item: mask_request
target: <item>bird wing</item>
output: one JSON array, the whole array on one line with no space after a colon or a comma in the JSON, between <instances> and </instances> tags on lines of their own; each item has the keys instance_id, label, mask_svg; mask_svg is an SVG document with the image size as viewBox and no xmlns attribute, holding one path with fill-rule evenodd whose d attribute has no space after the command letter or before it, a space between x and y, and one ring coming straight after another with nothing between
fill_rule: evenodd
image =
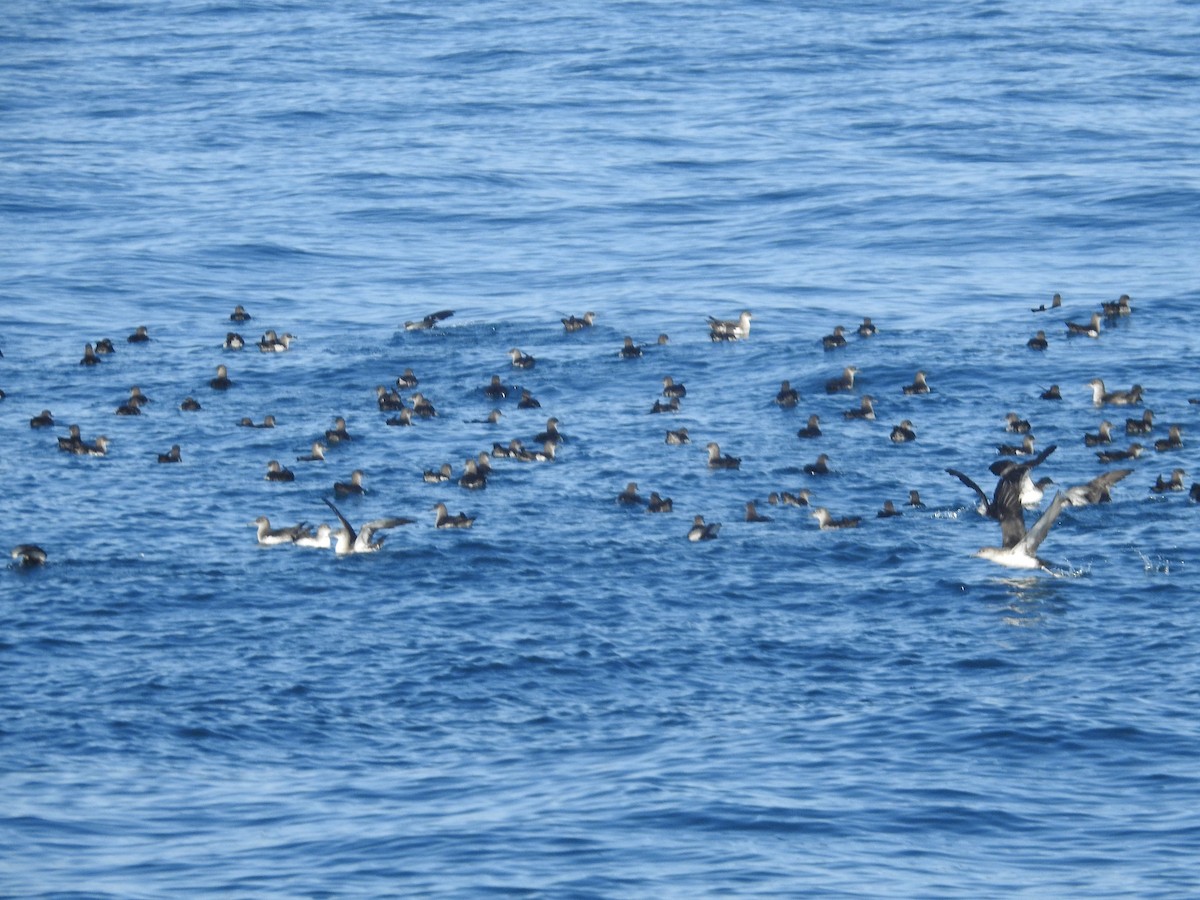
<instances>
[{"instance_id":1,"label":"bird wing","mask_svg":"<svg viewBox=\"0 0 1200 900\"><path fill-rule=\"evenodd\" d=\"M980 501L990 514L991 510L991 504L985 492L980 488L978 484L965 474L957 470L948 468L946 471L957 478L976 493L980 499Z\"/></svg>"},{"instance_id":2,"label":"bird wing","mask_svg":"<svg viewBox=\"0 0 1200 900\"><path fill-rule=\"evenodd\" d=\"M1042 514L1028 532L1017 542L1030 557L1035 556L1040 543L1044 540L1050 528L1054 523L1063 509L1069 502L1066 494L1060 491L1055 496L1049 507Z\"/></svg>"},{"instance_id":3,"label":"bird wing","mask_svg":"<svg viewBox=\"0 0 1200 900\"><path fill-rule=\"evenodd\" d=\"M1079 506L1103 502L1110 500L1110 491L1113 486L1134 471L1127 468L1113 470L1102 474L1085 484L1071 487L1067 492L1070 504Z\"/></svg>"},{"instance_id":4,"label":"bird wing","mask_svg":"<svg viewBox=\"0 0 1200 900\"><path fill-rule=\"evenodd\" d=\"M349 535L349 540L352 545L358 540L358 533L351 524L334 504L326 498L322 498L323 500L335 514Z\"/></svg>"}]
</instances>

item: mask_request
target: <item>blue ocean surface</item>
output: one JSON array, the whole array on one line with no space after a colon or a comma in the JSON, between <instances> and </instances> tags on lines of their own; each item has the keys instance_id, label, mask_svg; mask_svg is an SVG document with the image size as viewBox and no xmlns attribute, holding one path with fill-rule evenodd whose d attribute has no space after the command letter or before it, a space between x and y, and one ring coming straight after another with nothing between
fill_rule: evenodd
<instances>
[{"instance_id":1,"label":"blue ocean surface","mask_svg":"<svg viewBox=\"0 0 1200 900\"><path fill-rule=\"evenodd\" d=\"M0 25L0 548L35 542L49 553L44 568L0 567L0 891L3 896L1193 897L1200 893L1200 574L1195 501L1150 487L1180 468L1185 488L1200 476L1196 312L1200 298L1200 3L788 3L766 1L561 3L69 2L14 0ZM1031 421L1048 494L1125 465L1111 503L1065 509L1039 550L1048 570L1009 570L972 555L1001 536L952 467L991 491L1007 412ZM370 555L257 544L253 521L337 525L328 498L356 525L387 515L411 518ZM531 449L551 416L566 437L551 463L496 458L485 491L424 482L422 473L519 440ZM391 427L375 396L409 367L439 415ZM1147 447L1130 463L1103 464L1082 436L1111 420L1114 448ZM103 459L58 451L69 424L111 441ZM1088 381L1145 389L1140 406L1095 406ZM1127 293L1133 314L1103 321L1096 339L1066 332ZM340 415L351 435L320 462L297 461ZM731 319L753 312L746 340L711 342L706 317ZM674 500L670 514L615 502L627 483ZM677 412L651 414L667 375L688 388ZM469 530L435 529L435 503L476 517ZM813 507L862 520L854 530L820 531ZM257 352L266 329L297 336L287 353ZM722 524L716 541L687 541L694 515ZM135 384L151 401L139 416L113 415ZM742 459L737 471L707 468L707 443ZM99 366L80 366L85 343L115 342ZM854 390L827 395L824 384L853 365ZM769 496L804 489L812 506L771 505ZM363 472L364 496L334 498L355 469ZM295 471L291 484L264 480L270 459ZM773 402L783 379L801 392L795 409ZM588 311L595 326L568 334L560 319ZM403 326L444 308L455 314L422 331ZM1150 436L1125 434L1146 409L1155 413ZM848 344L826 351L820 339L841 324ZM511 389L501 401L483 394L493 374ZM534 369L513 368L512 348L537 358ZM847 419L869 395L876 420ZM687 427L691 444L667 445L666 431ZM903 394L920 369L932 392ZM1177 424L1183 447L1156 451ZM908 419L916 441L888 439ZM772 521L745 522L748 500ZM820 453L833 473L805 474ZM820 438L796 435L817 414ZM208 386L222 364L233 387ZM156 462L175 443L182 463ZM619 357L626 336L644 355ZM29 427L44 408L57 425Z\"/></svg>"}]
</instances>

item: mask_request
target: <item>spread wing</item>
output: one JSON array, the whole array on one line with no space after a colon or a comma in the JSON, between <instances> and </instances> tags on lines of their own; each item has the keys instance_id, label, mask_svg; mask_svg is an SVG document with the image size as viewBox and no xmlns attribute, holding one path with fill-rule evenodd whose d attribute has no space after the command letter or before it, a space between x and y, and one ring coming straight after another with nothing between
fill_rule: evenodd
<instances>
[{"instance_id":1,"label":"spread wing","mask_svg":"<svg viewBox=\"0 0 1200 900\"><path fill-rule=\"evenodd\" d=\"M957 478L976 493L979 498L980 504L987 510L987 514L991 516L991 504L985 492L980 488L978 484L965 474L957 470L948 468L946 471Z\"/></svg>"},{"instance_id":2,"label":"spread wing","mask_svg":"<svg viewBox=\"0 0 1200 900\"><path fill-rule=\"evenodd\" d=\"M331 501L326 498L322 498L324 502L328 505L335 514L349 535L349 539L352 545L357 541L358 536L357 532L336 506Z\"/></svg>"},{"instance_id":3,"label":"spread wing","mask_svg":"<svg viewBox=\"0 0 1200 900\"><path fill-rule=\"evenodd\" d=\"M1022 545L1029 556L1035 556L1037 549L1048 533L1050 528L1056 520L1064 507L1069 502L1067 496L1062 492L1058 492L1048 508L1041 515L1033 526L1018 543ZM1005 547L1009 546L1006 540Z\"/></svg>"}]
</instances>

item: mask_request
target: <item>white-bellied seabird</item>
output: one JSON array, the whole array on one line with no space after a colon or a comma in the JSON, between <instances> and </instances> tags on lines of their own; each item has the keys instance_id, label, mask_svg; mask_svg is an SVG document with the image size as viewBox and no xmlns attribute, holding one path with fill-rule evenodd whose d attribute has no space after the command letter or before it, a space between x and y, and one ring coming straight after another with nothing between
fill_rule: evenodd
<instances>
[{"instance_id":1,"label":"white-bellied seabird","mask_svg":"<svg viewBox=\"0 0 1200 900\"><path fill-rule=\"evenodd\" d=\"M1117 390L1113 391L1106 391L1103 379L1095 378L1086 384L1092 388L1094 406L1113 405L1136 405L1142 401L1143 388L1135 383L1128 391Z\"/></svg>"},{"instance_id":2,"label":"white-bellied seabird","mask_svg":"<svg viewBox=\"0 0 1200 900\"><path fill-rule=\"evenodd\" d=\"M761 522L769 522L773 521L773 517L762 514L757 511L755 500L746 501L745 508L745 521L754 523Z\"/></svg>"},{"instance_id":3,"label":"white-bellied seabird","mask_svg":"<svg viewBox=\"0 0 1200 900\"><path fill-rule=\"evenodd\" d=\"M1069 336L1079 335L1095 339L1099 337L1100 333L1101 317L1100 313L1093 313L1088 324L1084 325L1069 321L1066 322L1067 331Z\"/></svg>"},{"instance_id":4,"label":"white-bellied seabird","mask_svg":"<svg viewBox=\"0 0 1200 900\"><path fill-rule=\"evenodd\" d=\"M1032 428L1031 423L1027 420L1023 420L1017 413L1009 411L1005 416L1006 425L1005 430L1010 433L1027 434L1031 432Z\"/></svg>"},{"instance_id":5,"label":"white-bellied seabird","mask_svg":"<svg viewBox=\"0 0 1200 900\"><path fill-rule=\"evenodd\" d=\"M903 394L908 395L914 395L930 393L930 389L926 379L926 373L922 370L918 370L915 374L913 382L902 387Z\"/></svg>"},{"instance_id":6,"label":"white-bellied seabird","mask_svg":"<svg viewBox=\"0 0 1200 900\"><path fill-rule=\"evenodd\" d=\"M249 525L257 527L257 540L260 545L268 546L294 543L298 538L312 533L302 524L287 527L271 528L268 516L259 516Z\"/></svg>"},{"instance_id":7,"label":"white-bellied seabird","mask_svg":"<svg viewBox=\"0 0 1200 900\"><path fill-rule=\"evenodd\" d=\"M1185 474L1185 470L1177 468L1172 471L1171 477L1165 480L1160 473L1157 477L1155 484L1151 486L1150 490L1155 493L1162 493L1172 491L1183 491L1185 488L1184 480Z\"/></svg>"},{"instance_id":8,"label":"white-bellied seabird","mask_svg":"<svg viewBox=\"0 0 1200 900\"><path fill-rule=\"evenodd\" d=\"M691 542L698 542L716 539L722 523L710 523L706 524L702 515L694 515L693 524L687 534L687 539Z\"/></svg>"},{"instance_id":9,"label":"white-bellied seabird","mask_svg":"<svg viewBox=\"0 0 1200 900\"><path fill-rule=\"evenodd\" d=\"M297 461L325 461L325 446L319 441L314 441L311 446L310 453L306 455L296 457Z\"/></svg>"},{"instance_id":10,"label":"white-bellied seabird","mask_svg":"<svg viewBox=\"0 0 1200 900\"><path fill-rule=\"evenodd\" d=\"M784 408L791 408L796 406L800 397L799 392L792 387L789 380L783 380L774 400L777 405Z\"/></svg>"},{"instance_id":11,"label":"white-bellied seabird","mask_svg":"<svg viewBox=\"0 0 1200 900\"><path fill-rule=\"evenodd\" d=\"M873 397L869 395L863 395L860 399L860 407L846 410L843 413L843 417L848 420L875 420L876 416L873 404Z\"/></svg>"},{"instance_id":12,"label":"white-bellied seabird","mask_svg":"<svg viewBox=\"0 0 1200 900\"><path fill-rule=\"evenodd\" d=\"M843 325L839 325L834 328L833 333L823 336L822 341L823 349L827 351L837 349L846 346L847 342L844 336L845 329Z\"/></svg>"},{"instance_id":13,"label":"white-bellied seabird","mask_svg":"<svg viewBox=\"0 0 1200 900\"><path fill-rule=\"evenodd\" d=\"M419 385L419 381L412 368L406 368L402 374L396 378L396 385L397 389L406 390L411 390Z\"/></svg>"},{"instance_id":14,"label":"white-bellied seabird","mask_svg":"<svg viewBox=\"0 0 1200 900\"><path fill-rule=\"evenodd\" d=\"M513 367L521 369L531 369L535 367L536 363L536 359L532 356L524 353L518 348L512 348L508 353Z\"/></svg>"},{"instance_id":15,"label":"white-bellied seabird","mask_svg":"<svg viewBox=\"0 0 1200 900\"><path fill-rule=\"evenodd\" d=\"M227 332L226 336L223 343L223 348L227 350L240 350L244 348L245 342L244 337L235 332Z\"/></svg>"},{"instance_id":16,"label":"white-bellied seabird","mask_svg":"<svg viewBox=\"0 0 1200 900\"><path fill-rule=\"evenodd\" d=\"M1170 425L1168 431L1168 437L1161 439L1155 441L1154 449L1159 452L1181 449L1183 445L1181 434L1181 427L1178 425Z\"/></svg>"},{"instance_id":17,"label":"white-bellied seabird","mask_svg":"<svg viewBox=\"0 0 1200 900\"><path fill-rule=\"evenodd\" d=\"M243 322L251 320L252 316L246 312L242 305L236 305L234 310L229 317L229 321L239 322Z\"/></svg>"},{"instance_id":18,"label":"white-bellied seabird","mask_svg":"<svg viewBox=\"0 0 1200 900\"><path fill-rule=\"evenodd\" d=\"M1111 319L1120 317L1130 315L1132 311L1130 304L1130 298L1127 294L1123 294L1115 301L1102 301L1101 304L1104 316Z\"/></svg>"},{"instance_id":19,"label":"white-bellied seabird","mask_svg":"<svg viewBox=\"0 0 1200 900\"><path fill-rule=\"evenodd\" d=\"M813 508L811 515L818 520L819 529L823 531L855 528L859 526L862 518L852 516L839 519L833 519L828 509L823 507Z\"/></svg>"},{"instance_id":20,"label":"white-bellied seabird","mask_svg":"<svg viewBox=\"0 0 1200 900\"><path fill-rule=\"evenodd\" d=\"M547 419L545 430L537 434L533 439L534 443L544 444L548 442L555 444L561 443L566 441L565 437L558 429L559 420L555 417L551 417Z\"/></svg>"},{"instance_id":21,"label":"white-bellied seabird","mask_svg":"<svg viewBox=\"0 0 1200 900\"><path fill-rule=\"evenodd\" d=\"M728 455L722 455L719 446L716 442L709 442L706 446L708 455L707 466L712 469L738 469L740 466L741 458Z\"/></svg>"},{"instance_id":22,"label":"white-bellied seabird","mask_svg":"<svg viewBox=\"0 0 1200 900\"><path fill-rule=\"evenodd\" d=\"M914 441L917 438L911 421L906 418L893 428L890 435L890 440L894 443L905 443Z\"/></svg>"},{"instance_id":23,"label":"white-bellied seabird","mask_svg":"<svg viewBox=\"0 0 1200 900\"><path fill-rule=\"evenodd\" d=\"M673 511L673 502L671 498L664 498L656 491L652 491L647 506L647 513L668 513Z\"/></svg>"},{"instance_id":24,"label":"white-bellied seabird","mask_svg":"<svg viewBox=\"0 0 1200 900\"><path fill-rule=\"evenodd\" d=\"M423 482L432 484L443 483L453 479L451 463L443 463L439 469L431 470L424 470L423 475Z\"/></svg>"},{"instance_id":25,"label":"white-bellied seabird","mask_svg":"<svg viewBox=\"0 0 1200 900\"><path fill-rule=\"evenodd\" d=\"M449 514L445 503L439 502L432 507L436 511L435 528L441 529L456 528L470 528L476 519L461 512L453 515Z\"/></svg>"},{"instance_id":26,"label":"white-bellied seabird","mask_svg":"<svg viewBox=\"0 0 1200 900\"><path fill-rule=\"evenodd\" d=\"M1125 431L1127 435L1147 435L1152 433L1154 426L1153 422L1154 414L1152 410L1146 409L1141 418L1126 418Z\"/></svg>"},{"instance_id":27,"label":"white-bellied seabird","mask_svg":"<svg viewBox=\"0 0 1200 900\"><path fill-rule=\"evenodd\" d=\"M316 549L331 549L331 542L332 528L328 523L323 523L318 526L315 534L305 534L298 537L294 542L297 546Z\"/></svg>"},{"instance_id":28,"label":"white-bellied seabird","mask_svg":"<svg viewBox=\"0 0 1200 900\"><path fill-rule=\"evenodd\" d=\"M20 544L12 549L10 555L20 567L34 567L44 565L47 558L47 552L38 545L30 544Z\"/></svg>"},{"instance_id":29,"label":"white-bellied seabird","mask_svg":"<svg viewBox=\"0 0 1200 900\"><path fill-rule=\"evenodd\" d=\"M877 333L877 328L873 323L870 317L864 317L857 329L858 335L863 338L871 337Z\"/></svg>"},{"instance_id":30,"label":"white-bellied seabird","mask_svg":"<svg viewBox=\"0 0 1200 900\"><path fill-rule=\"evenodd\" d=\"M669 445L682 445L691 443L687 428L684 427L677 430L668 430L666 433L665 442Z\"/></svg>"},{"instance_id":31,"label":"white-bellied seabird","mask_svg":"<svg viewBox=\"0 0 1200 900\"><path fill-rule=\"evenodd\" d=\"M1112 440L1111 435L1112 423L1108 421L1102 421L1099 425L1097 434L1085 433L1083 439L1085 446L1094 446L1111 444Z\"/></svg>"},{"instance_id":32,"label":"white-bellied seabird","mask_svg":"<svg viewBox=\"0 0 1200 900\"><path fill-rule=\"evenodd\" d=\"M428 314L418 320L404 322L404 328L409 331L426 330L434 327L440 322L454 315L454 311L449 309L444 309Z\"/></svg>"},{"instance_id":33,"label":"white-bellied seabird","mask_svg":"<svg viewBox=\"0 0 1200 900\"><path fill-rule=\"evenodd\" d=\"M267 465L267 469L264 479L270 482L286 483L295 481L295 476L292 470L285 468L276 460L270 460Z\"/></svg>"},{"instance_id":34,"label":"white-bellied seabird","mask_svg":"<svg viewBox=\"0 0 1200 900\"><path fill-rule=\"evenodd\" d=\"M710 330L710 341L730 341L748 338L752 318L752 314L748 311L742 311L737 320L719 320L710 316L707 320Z\"/></svg>"},{"instance_id":35,"label":"white-bellied seabird","mask_svg":"<svg viewBox=\"0 0 1200 900\"><path fill-rule=\"evenodd\" d=\"M351 441L352 437L347 430L346 421L344 417L338 416L334 420L333 427L325 431L324 435L326 443L330 445Z\"/></svg>"},{"instance_id":36,"label":"white-bellied seabird","mask_svg":"<svg viewBox=\"0 0 1200 900\"><path fill-rule=\"evenodd\" d=\"M1015 491L1005 495L1004 502L995 511L995 516L1000 522L1002 541L1001 547L982 547L974 555L1008 567L1028 569L1048 569L1048 564L1036 556L1036 552L1064 507L1069 504L1068 496L1060 491L1030 529L1025 528L1023 510Z\"/></svg>"},{"instance_id":37,"label":"white-bellied seabird","mask_svg":"<svg viewBox=\"0 0 1200 900\"><path fill-rule=\"evenodd\" d=\"M1094 504L1111 502L1111 490L1113 486L1133 472L1133 469L1126 468L1108 471L1082 485L1078 485L1067 488L1066 493L1071 505L1079 507Z\"/></svg>"},{"instance_id":38,"label":"white-bellied seabird","mask_svg":"<svg viewBox=\"0 0 1200 900\"><path fill-rule=\"evenodd\" d=\"M663 385L662 396L667 398L676 397L681 399L685 397L687 392L686 386L681 383L675 383L671 376L665 376L662 380Z\"/></svg>"},{"instance_id":39,"label":"white-bellied seabird","mask_svg":"<svg viewBox=\"0 0 1200 900\"><path fill-rule=\"evenodd\" d=\"M625 336L623 340L623 345L618 354L620 358L627 359L638 358L643 356L643 352L641 348L635 345L632 336Z\"/></svg>"},{"instance_id":40,"label":"white-bellied seabird","mask_svg":"<svg viewBox=\"0 0 1200 900\"><path fill-rule=\"evenodd\" d=\"M323 500L337 516L343 527L332 534L335 539L334 553L340 556L380 551L384 541L382 536L377 540L373 540L377 532L387 529L414 523L412 519L395 517L381 518L364 523L356 530L340 511L330 500L323 498Z\"/></svg>"},{"instance_id":41,"label":"white-bellied seabird","mask_svg":"<svg viewBox=\"0 0 1200 900\"><path fill-rule=\"evenodd\" d=\"M591 311L586 311L582 318L578 318L573 315L560 319L566 332L576 332L593 326L595 317L595 313Z\"/></svg>"},{"instance_id":42,"label":"white-bellied seabird","mask_svg":"<svg viewBox=\"0 0 1200 900\"><path fill-rule=\"evenodd\" d=\"M998 453L1003 456L1027 456L1033 454L1033 448L1035 439L1033 435L1026 433L1020 445L1010 445L1006 444L998 445Z\"/></svg>"},{"instance_id":43,"label":"white-bellied seabird","mask_svg":"<svg viewBox=\"0 0 1200 900\"><path fill-rule=\"evenodd\" d=\"M812 475L823 475L830 474L831 471L828 465L829 458L827 454L820 454L814 462L807 464L803 467L805 474Z\"/></svg>"},{"instance_id":44,"label":"white-bellied seabird","mask_svg":"<svg viewBox=\"0 0 1200 900\"><path fill-rule=\"evenodd\" d=\"M157 459L158 463L182 463L180 445L176 444L171 446L167 453L161 453L157 455Z\"/></svg>"},{"instance_id":45,"label":"white-bellied seabird","mask_svg":"<svg viewBox=\"0 0 1200 900\"><path fill-rule=\"evenodd\" d=\"M131 344L148 342L151 340L148 334L148 329L144 324L136 327L135 332L127 337L127 343Z\"/></svg>"},{"instance_id":46,"label":"white-bellied seabird","mask_svg":"<svg viewBox=\"0 0 1200 900\"><path fill-rule=\"evenodd\" d=\"M1102 463L1108 463L1124 461L1138 458L1145 448L1139 443L1131 443L1127 450L1098 451L1096 455Z\"/></svg>"},{"instance_id":47,"label":"white-bellied seabird","mask_svg":"<svg viewBox=\"0 0 1200 900\"><path fill-rule=\"evenodd\" d=\"M854 385L854 378L859 370L854 366L848 366L844 368L841 376L827 380L825 384L825 391L830 394L852 390Z\"/></svg>"},{"instance_id":48,"label":"white-bellied seabird","mask_svg":"<svg viewBox=\"0 0 1200 900\"><path fill-rule=\"evenodd\" d=\"M1044 303L1035 308L1031 308L1031 312L1043 312L1052 309L1060 308L1062 305L1062 299L1060 293L1055 293L1052 298L1051 304L1048 308Z\"/></svg>"},{"instance_id":49,"label":"white-bellied seabird","mask_svg":"<svg viewBox=\"0 0 1200 900\"><path fill-rule=\"evenodd\" d=\"M388 390L384 385L377 385L376 390L377 406L380 411L387 412L397 411L406 408L403 398L400 394L397 389Z\"/></svg>"},{"instance_id":50,"label":"white-bellied seabird","mask_svg":"<svg viewBox=\"0 0 1200 900\"><path fill-rule=\"evenodd\" d=\"M1042 489L1033 482L1028 472L1039 465L1055 451L1056 445L1051 444L1027 463L1017 463L1010 460L1000 460L988 467L999 479L991 500L975 481L960 471L949 467L946 471L975 492L979 499L977 507L980 514L992 518L998 518L998 510L1014 501L1020 506L1032 508L1039 503L1043 495Z\"/></svg>"},{"instance_id":51,"label":"white-bellied seabird","mask_svg":"<svg viewBox=\"0 0 1200 900\"><path fill-rule=\"evenodd\" d=\"M355 469L351 474L349 482L335 482L333 486L334 493L338 496L353 496L365 494L366 490L362 483L363 479L363 471Z\"/></svg>"},{"instance_id":52,"label":"white-bellied seabird","mask_svg":"<svg viewBox=\"0 0 1200 900\"><path fill-rule=\"evenodd\" d=\"M458 480L459 486L471 490L477 490L486 488L487 484L487 477L485 473L479 469L474 459L467 459L464 463L464 469Z\"/></svg>"}]
</instances>

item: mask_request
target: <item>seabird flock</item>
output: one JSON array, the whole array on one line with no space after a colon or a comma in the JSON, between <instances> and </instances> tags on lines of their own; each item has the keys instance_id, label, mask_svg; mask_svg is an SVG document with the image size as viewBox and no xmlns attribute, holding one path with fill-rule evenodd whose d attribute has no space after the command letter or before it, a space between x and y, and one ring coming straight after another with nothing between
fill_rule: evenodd
<instances>
[{"instance_id":1,"label":"seabird flock","mask_svg":"<svg viewBox=\"0 0 1200 900\"><path fill-rule=\"evenodd\" d=\"M1047 569L1036 552L1065 508L1109 502L1114 486L1135 471L1131 468L1109 469L1087 483L1059 489L1031 526L1026 527L1025 511L1038 509L1053 479L1031 475L1055 453L1055 444L1035 453L1031 424L1011 411L1006 417L1005 431L1022 437L1019 443L996 445L999 458L989 468L998 481L991 495L960 469L945 470L976 494L978 512L1000 525L1000 547L983 547L974 555L1012 568ZM411 518L392 516L353 525L328 496L322 498L341 526L299 524L274 528L265 514L252 521L260 546L286 545L331 550L339 556L379 551L388 530L415 523ZM562 437L555 417L548 418L546 430L535 437L536 449L527 449L520 440L498 443L466 461L457 480L449 463L423 472L426 483L455 482L467 492L486 488L494 459L553 464ZM417 420L439 415L432 402L415 390L420 381L408 368L392 388L375 387L378 411L391 414L386 425L412 427ZM1133 312L1125 295L1091 314L1086 323L1065 320L1065 339L1098 341L1106 328ZM862 516L835 517L827 508L810 504L811 489L769 494L769 505L807 507L822 532L862 526ZM1136 441L1123 450L1110 448L1114 423L1104 420L1096 433L1083 434L1084 445L1094 448L1100 465L1137 459L1147 447ZM1095 409L1140 406L1146 389L1136 384L1127 390L1108 390L1100 378L1087 382ZM228 351L256 346L263 353L285 353L299 340L294 335L267 330L255 346L235 331L227 332L222 346ZM709 338L714 344L749 340L753 315L745 310L735 320L708 318ZM69 425L67 434L56 438L60 450L74 455L104 457L112 443L104 434L85 442L77 425ZM329 448L352 440L343 417L339 417L298 461L323 461ZM635 481L614 497L618 504L657 513L673 512L673 501L652 491L648 501L640 495ZM676 412L687 396L687 387L666 374L651 413ZM460 512L452 515L443 501L432 506L436 529L470 528L476 517ZM680 535L693 542L716 540L722 525L693 512L691 528ZM18 567L45 565L48 553L36 544L22 543L10 552ZM824 383L828 395L854 391L859 368L850 364ZM738 470L742 459L724 453L714 440L705 445L709 470ZM403 324L406 331L440 330L455 311L441 310ZM340 499L366 493L363 470L355 469L347 482L334 482L331 494ZM86 345L80 366L100 366L115 349L108 340ZM1155 426L1152 411L1126 419L1125 432L1132 436L1151 435ZM890 441L904 445L918 441L918 428L908 417L891 428ZM844 411L846 420L875 420L875 396L863 394L857 407ZM1159 475L1150 492L1186 491L1183 470L1175 468L1167 479ZM149 401L135 385L116 415L137 416ZM1181 426L1170 425L1167 437L1153 441L1154 452L1168 452L1183 447ZM777 408L794 409L803 400L786 379L773 399ZM493 403L509 395L510 388L495 374L479 391ZM595 312L561 319L565 334L593 328ZM849 343L841 324L821 340L824 351L835 353ZM896 388L906 396L930 394L926 371L918 371L912 383ZM294 473L275 459L267 462L265 481L294 481ZM821 436L819 416L813 414L796 433L802 444ZM622 347L612 349L616 359L643 359L643 348L626 336ZM515 347L506 352L513 369L530 370L537 359ZM226 365L218 365L208 387L223 392L234 385ZM831 473L828 453L802 468L811 477ZM35 429L59 427L50 410L42 410L28 422ZM181 464L186 455L177 444L156 457L161 464ZM666 431L666 443L675 446L692 443L686 427ZM745 522L765 524L774 520L747 500ZM857 341L871 340L879 331L869 317L856 330ZM1027 341L1030 351L1045 352L1050 345L1044 329ZM127 338L129 345L146 345L153 340L144 324ZM260 425L247 416L235 425L250 428L274 428L275 418L267 414ZM228 318L239 328L253 317L239 305ZM1061 295L1055 294L1051 304L1030 308L1034 314L1062 309ZM902 515L888 499L875 517L881 519ZM199 411L204 407L190 395L178 405L182 411ZM528 390L523 391L519 409L541 407ZM923 508L918 491L910 491L907 507ZM1057 384L1043 392L1042 399L1062 399ZM1189 497L1200 502L1200 484L1191 484ZM483 421L495 425L502 414L496 409ZM668 343L667 335L659 335L658 344Z\"/></svg>"}]
</instances>

